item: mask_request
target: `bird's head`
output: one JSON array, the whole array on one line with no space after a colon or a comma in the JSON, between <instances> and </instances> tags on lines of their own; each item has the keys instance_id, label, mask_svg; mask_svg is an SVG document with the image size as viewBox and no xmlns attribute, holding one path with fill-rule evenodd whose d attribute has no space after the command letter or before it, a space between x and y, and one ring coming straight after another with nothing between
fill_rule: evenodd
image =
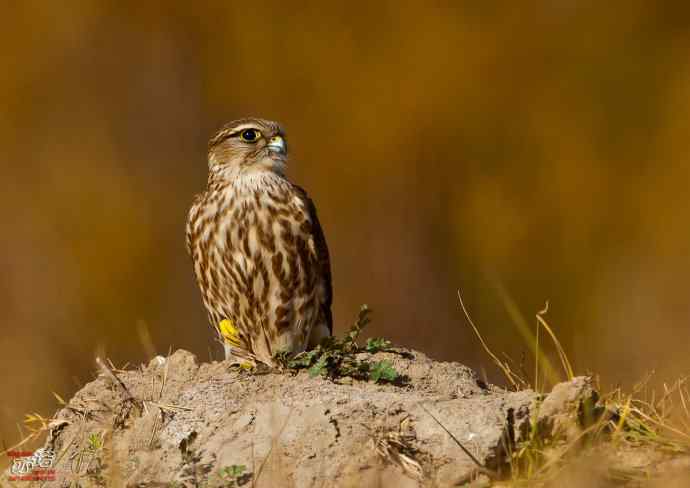
<instances>
[{"instance_id":1,"label":"bird's head","mask_svg":"<svg viewBox=\"0 0 690 488\"><path fill-rule=\"evenodd\" d=\"M209 142L208 160L210 170L238 175L264 171L271 171L283 174L287 160L287 146L283 130L278 123L256 118L248 118L234 121L227 124L215 134Z\"/></svg>"}]
</instances>

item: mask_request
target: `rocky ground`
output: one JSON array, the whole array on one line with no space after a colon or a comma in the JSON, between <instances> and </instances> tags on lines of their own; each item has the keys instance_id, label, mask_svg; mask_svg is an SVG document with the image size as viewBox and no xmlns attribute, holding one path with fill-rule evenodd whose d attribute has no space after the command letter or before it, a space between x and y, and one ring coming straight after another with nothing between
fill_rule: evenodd
<instances>
[{"instance_id":1,"label":"rocky ground","mask_svg":"<svg viewBox=\"0 0 690 488\"><path fill-rule=\"evenodd\" d=\"M470 369L457 363L437 362L416 351L377 352L371 359L389 360L402 377L394 384L310 376L306 371L253 372L231 367L226 362L200 363L191 353L179 350L167 358L158 357L139 369L120 371L105 367L102 374L76 394L53 419L47 443L57 454L56 479L41 486L232 487L333 487L389 486L398 487L506 484L511 478L512 455L538 428L542 447L557 439L572 441L582 433L582 412L596 405L597 396L586 377L557 385L546 398L529 390L511 392L483 383ZM569 486L608 486L611 470L602 471L603 460L614 457L604 449L588 460L573 463L578 473ZM685 460L645 456L633 461L655 475L673 473L676 480L690 479L690 470ZM575 475L565 470L562 479Z\"/></svg>"}]
</instances>

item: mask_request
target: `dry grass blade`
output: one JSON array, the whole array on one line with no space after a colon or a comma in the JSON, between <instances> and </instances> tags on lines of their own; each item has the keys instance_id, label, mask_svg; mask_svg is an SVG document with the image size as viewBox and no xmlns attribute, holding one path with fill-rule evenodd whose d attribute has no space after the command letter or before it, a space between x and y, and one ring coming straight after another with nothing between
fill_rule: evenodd
<instances>
[{"instance_id":1,"label":"dry grass blade","mask_svg":"<svg viewBox=\"0 0 690 488\"><path fill-rule=\"evenodd\" d=\"M423 404L420 404L420 407L443 429L451 438L476 465L478 471L488 476L492 479L498 479L500 474L483 466L481 462L459 441L455 435L446 428L444 424L439 421Z\"/></svg>"},{"instance_id":2,"label":"dry grass blade","mask_svg":"<svg viewBox=\"0 0 690 488\"><path fill-rule=\"evenodd\" d=\"M682 392L682 389L685 384L687 380L687 377L682 377L675 382L671 388L668 388L666 384L663 385L665 391L664 395L656 402L655 408L660 409L658 408L664 409L667 400L677 391Z\"/></svg>"},{"instance_id":3,"label":"dry grass blade","mask_svg":"<svg viewBox=\"0 0 690 488\"><path fill-rule=\"evenodd\" d=\"M37 439L41 434L50 430L50 426L46 423L44 423L38 428L31 427L26 425L30 432L26 437L20 429L20 433L22 440L15 444L1 451L0 452L0 456L4 455L11 451L15 450L24 445L28 443ZM30 423L34 421L30 418L32 414L27 414L25 419L25 423Z\"/></svg>"},{"instance_id":4,"label":"dry grass blade","mask_svg":"<svg viewBox=\"0 0 690 488\"><path fill-rule=\"evenodd\" d=\"M513 373L508 363L502 361L493 353L484 340L481 334L472 319L462 299L461 292L459 289L457 293L461 308L468 323L472 328L475 334L479 340L483 348L493 361L502 371L514 390L519 390L527 386L526 382L520 377L517 374Z\"/></svg>"},{"instance_id":5,"label":"dry grass blade","mask_svg":"<svg viewBox=\"0 0 690 488\"><path fill-rule=\"evenodd\" d=\"M548 312L548 301L545 308L545 309L537 313L536 316L538 323L547 331L555 346L562 364L565 373L568 380L572 380L575 377L572 366L560 342L555 334L544 318L543 316Z\"/></svg>"},{"instance_id":6,"label":"dry grass blade","mask_svg":"<svg viewBox=\"0 0 690 488\"><path fill-rule=\"evenodd\" d=\"M54 392L52 392L53 395L61 406L66 406L67 404L67 403L58 393Z\"/></svg>"},{"instance_id":7,"label":"dry grass blade","mask_svg":"<svg viewBox=\"0 0 690 488\"><path fill-rule=\"evenodd\" d=\"M555 384L562 381L548 358L541 349L530 326L515 301L499 280L493 278L492 282L501 299L501 301L506 311L512 320L512 324L522 337L525 344L538 359L539 366L550 383ZM541 387L546 386L542 381ZM537 322L538 327L540 322Z\"/></svg>"},{"instance_id":8,"label":"dry grass blade","mask_svg":"<svg viewBox=\"0 0 690 488\"><path fill-rule=\"evenodd\" d=\"M683 438L686 442L690 440L690 434L689 434L678 429L668 423L661 420L656 419L637 408L631 409L640 417L645 420L658 427L669 431Z\"/></svg>"},{"instance_id":9,"label":"dry grass blade","mask_svg":"<svg viewBox=\"0 0 690 488\"><path fill-rule=\"evenodd\" d=\"M162 410L173 411L171 412L178 411L193 411L193 409L189 407L180 406L178 405L157 403L157 402L148 401L147 403L155 406Z\"/></svg>"},{"instance_id":10,"label":"dry grass blade","mask_svg":"<svg viewBox=\"0 0 690 488\"><path fill-rule=\"evenodd\" d=\"M170 352L167 359L166 357L166 359L164 369L163 376L159 392L158 393L158 398L159 400L163 398L163 395L166 384L167 384L168 372L169 362L170 364L169 358Z\"/></svg>"},{"instance_id":11,"label":"dry grass blade","mask_svg":"<svg viewBox=\"0 0 690 488\"><path fill-rule=\"evenodd\" d=\"M152 428L150 437L148 443L148 447L149 449L153 449L155 444L156 437L160 429L161 420L162 412L161 415L157 415L154 420L154 424Z\"/></svg>"},{"instance_id":12,"label":"dry grass blade","mask_svg":"<svg viewBox=\"0 0 690 488\"><path fill-rule=\"evenodd\" d=\"M682 407L686 418L690 418L690 412L688 409L687 402L685 396L689 394L688 393L687 388L681 388L683 389L679 389L679 395Z\"/></svg>"}]
</instances>

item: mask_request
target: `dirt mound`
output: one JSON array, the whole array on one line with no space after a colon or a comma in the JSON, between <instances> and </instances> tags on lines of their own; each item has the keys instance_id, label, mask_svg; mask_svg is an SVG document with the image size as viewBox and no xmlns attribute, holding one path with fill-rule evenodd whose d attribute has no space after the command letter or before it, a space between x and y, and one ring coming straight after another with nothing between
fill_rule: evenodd
<instances>
[{"instance_id":1,"label":"dirt mound","mask_svg":"<svg viewBox=\"0 0 690 488\"><path fill-rule=\"evenodd\" d=\"M106 372L80 390L56 416L46 446L55 449L57 479L44 486L67 486L71 480L82 486L247 486L268 487L377 486L446 486L473 479L504 475L508 469L507 453L530 432L530 417L545 429L546 436L576 424L580 404L597 399L587 379L582 377L560 385L540 403L540 415L533 411L538 395L531 391L510 392L482 383L470 369L457 363L437 362L416 351L399 350L362 355L363 359L389 360L402 377L398 384L380 384L344 378L336 380L310 376L306 371L258 373L230 367L226 362L199 364L191 353L179 350L167 358L158 357L136 370Z\"/></svg>"}]
</instances>

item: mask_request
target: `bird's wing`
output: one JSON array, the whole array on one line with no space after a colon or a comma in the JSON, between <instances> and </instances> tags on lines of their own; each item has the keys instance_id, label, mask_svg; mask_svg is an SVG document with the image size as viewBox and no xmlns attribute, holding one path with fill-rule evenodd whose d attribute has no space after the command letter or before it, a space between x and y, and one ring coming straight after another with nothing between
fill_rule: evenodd
<instances>
[{"instance_id":1,"label":"bird's wing","mask_svg":"<svg viewBox=\"0 0 690 488\"><path fill-rule=\"evenodd\" d=\"M300 199L305 203L305 207L312 224L312 234L314 241L316 251L320 274L325 290L325 298L322 306L323 312L326 317L329 333L332 333L332 315L331 311L332 299L332 289L330 259L327 245L323 231L318 218L315 206L313 202L304 189L298 186L293 184L293 186Z\"/></svg>"},{"instance_id":2,"label":"bird's wing","mask_svg":"<svg viewBox=\"0 0 690 488\"><path fill-rule=\"evenodd\" d=\"M203 200L203 193L198 193L194 198L192 204L188 213L187 218L185 238L186 249L188 254L192 257L192 247L193 225L198 217L198 213L200 208L201 201Z\"/></svg>"}]
</instances>

